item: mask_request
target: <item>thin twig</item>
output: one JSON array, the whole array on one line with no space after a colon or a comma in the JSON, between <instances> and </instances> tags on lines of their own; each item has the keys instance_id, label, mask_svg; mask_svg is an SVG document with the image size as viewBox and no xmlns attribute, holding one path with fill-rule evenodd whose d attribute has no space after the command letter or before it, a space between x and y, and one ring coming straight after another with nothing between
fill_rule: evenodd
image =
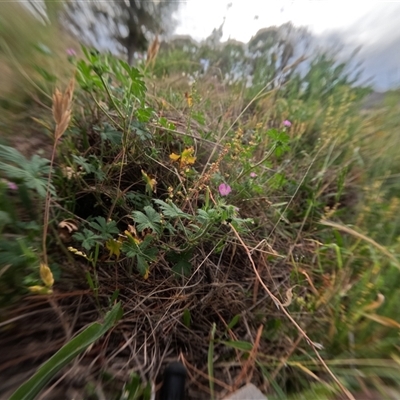
<instances>
[{"instance_id":1,"label":"thin twig","mask_svg":"<svg viewBox=\"0 0 400 400\"><path fill-rule=\"evenodd\" d=\"M249 354L249 356L243 367L241 372L235 380L233 386L235 391L243 381L246 376L247 378L246 380L248 384L253 374L254 366L256 361L256 357L260 342L263 329L263 325L260 325L255 339L254 344Z\"/></svg>"},{"instance_id":2,"label":"thin twig","mask_svg":"<svg viewBox=\"0 0 400 400\"><path fill-rule=\"evenodd\" d=\"M317 349L318 345L313 342L304 331L293 318L285 308L276 296L275 297L265 284L262 279L258 272L250 251L232 224L229 224L232 230L239 241L243 247L250 261L254 271L260 283L278 308L282 309L281 310L297 329L302 336L312 348L316 355L319 360L329 374L338 385L343 392L348 398L350 400L356 400L351 393L350 393L333 373L320 355Z\"/></svg>"}]
</instances>

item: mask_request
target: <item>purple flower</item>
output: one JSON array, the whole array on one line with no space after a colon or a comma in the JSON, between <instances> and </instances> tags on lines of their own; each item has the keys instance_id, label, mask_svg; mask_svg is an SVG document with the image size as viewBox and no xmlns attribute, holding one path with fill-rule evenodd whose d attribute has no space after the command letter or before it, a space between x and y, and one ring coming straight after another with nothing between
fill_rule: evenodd
<instances>
[{"instance_id":1,"label":"purple flower","mask_svg":"<svg viewBox=\"0 0 400 400\"><path fill-rule=\"evenodd\" d=\"M8 188L12 190L17 190L18 188L17 184L13 182L8 181L7 184Z\"/></svg>"},{"instance_id":2,"label":"purple flower","mask_svg":"<svg viewBox=\"0 0 400 400\"><path fill-rule=\"evenodd\" d=\"M76 56L76 51L72 48L68 48L66 51L67 55L71 57L72 57Z\"/></svg>"},{"instance_id":3,"label":"purple flower","mask_svg":"<svg viewBox=\"0 0 400 400\"><path fill-rule=\"evenodd\" d=\"M254 172L251 172L250 175L251 178L256 178L257 176L258 175Z\"/></svg>"},{"instance_id":4,"label":"purple flower","mask_svg":"<svg viewBox=\"0 0 400 400\"><path fill-rule=\"evenodd\" d=\"M287 127L291 127L292 123L288 120L284 120L283 123L284 126Z\"/></svg>"},{"instance_id":5,"label":"purple flower","mask_svg":"<svg viewBox=\"0 0 400 400\"><path fill-rule=\"evenodd\" d=\"M227 184L223 183L219 185L219 192L221 196L227 196L232 190L230 186Z\"/></svg>"}]
</instances>

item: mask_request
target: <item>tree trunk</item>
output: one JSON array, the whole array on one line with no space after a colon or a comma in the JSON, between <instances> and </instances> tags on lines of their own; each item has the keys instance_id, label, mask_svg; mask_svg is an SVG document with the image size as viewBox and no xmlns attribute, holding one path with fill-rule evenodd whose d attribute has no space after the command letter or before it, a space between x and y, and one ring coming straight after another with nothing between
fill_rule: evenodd
<instances>
[{"instance_id":1,"label":"tree trunk","mask_svg":"<svg viewBox=\"0 0 400 400\"><path fill-rule=\"evenodd\" d=\"M135 47L134 43L130 42L127 45L127 61L130 66L133 66L134 62L134 59Z\"/></svg>"}]
</instances>

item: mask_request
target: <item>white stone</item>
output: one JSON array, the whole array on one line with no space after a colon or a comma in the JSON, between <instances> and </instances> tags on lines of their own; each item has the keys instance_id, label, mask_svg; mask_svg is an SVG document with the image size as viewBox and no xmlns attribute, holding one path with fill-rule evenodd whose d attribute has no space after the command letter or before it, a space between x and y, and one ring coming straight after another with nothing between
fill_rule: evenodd
<instances>
[{"instance_id":1,"label":"white stone","mask_svg":"<svg viewBox=\"0 0 400 400\"><path fill-rule=\"evenodd\" d=\"M267 400L267 398L257 387L250 383L246 385L229 396L223 399L226 400Z\"/></svg>"}]
</instances>

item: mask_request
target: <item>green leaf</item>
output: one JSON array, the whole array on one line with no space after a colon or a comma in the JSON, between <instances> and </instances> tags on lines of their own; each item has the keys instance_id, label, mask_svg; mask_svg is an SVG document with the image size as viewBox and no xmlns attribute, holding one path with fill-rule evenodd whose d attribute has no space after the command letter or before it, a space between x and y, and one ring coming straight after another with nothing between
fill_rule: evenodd
<instances>
[{"instance_id":1,"label":"green leaf","mask_svg":"<svg viewBox=\"0 0 400 400\"><path fill-rule=\"evenodd\" d=\"M153 398L152 393L152 386L150 382L147 382L147 383L143 390L143 400L151 400Z\"/></svg>"},{"instance_id":2,"label":"green leaf","mask_svg":"<svg viewBox=\"0 0 400 400\"><path fill-rule=\"evenodd\" d=\"M138 121L133 121L130 125L131 130L138 136L141 141L147 141L151 139L152 138L152 134L147 130L145 125Z\"/></svg>"},{"instance_id":3,"label":"green leaf","mask_svg":"<svg viewBox=\"0 0 400 400\"><path fill-rule=\"evenodd\" d=\"M122 67L128 74L131 80L129 90L130 93L140 100L144 100L145 95L146 91L146 86L142 78L143 77L140 73L139 70L134 67L132 67L122 60L120 60L120 64Z\"/></svg>"},{"instance_id":4,"label":"green leaf","mask_svg":"<svg viewBox=\"0 0 400 400\"><path fill-rule=\"evenodd\" d=\"M103 324L95 323L92 324L65 345L38 369L36 373L26 382L18 388L10 398L10 400L33 400L55 375L72 360L88 348L93 343L102 337L122 316L122 311L121 304L117 303L106 315Z\"/></svg>"},{"instance_id":5,"label":"green leaf","mask_svg":"<svg viewBox=\"0 0 400 400\"><path fill-rule=\"evenodd\" d=\"M192 264L189 262L185 260L180 260L173 266L172 271L177 275L182 275L186 277L190 276L191 274L192 268Z\"/></svg>"},{"instance_id":6,"label":"green leaf","mask_svg":"<svg viewBox=\"0 0 400 400\"><path fill-rule=\"evenodd\" d=\"M112 237L112 235L116 235L120 232L119 231L117 227L117 223L114 221L108 221L103 217L100 216L93 219L95 220L89 223L89 224L93 229L98 230L103 238L104 239L108 239Z\"/></svg>"},{"instance_id":7,"label":"green leaf","mask_svg":"<svg viewBox=\"0 0 400 400\"><path fill-rule=\"evenodd\" d=\"M80 156L73 155L72 157L77 165L81 166L84 170L86 174L89 174L93 173L99 181L100 181L104 180L105 176L105 175L102 169L102 164L100 160L95 156L91 155L87 158Z\"/></svg>"},{"instance_id":8,"label":"green leaf","mask_svg":"<svg viewBox=\"0 0 400 400\"><path fill-rule=\"evenodd\" d=\"M120 398L119 400L136 400L143 399L144 389L143 384L139 375L135 373L133 373L129 382L125 384Z\"/></svg>"},{"instance_id":9,"label":"green leaf","mask_svg":"<svg viewBox=\"0 0 400 400\"><path fill-rule=\"evenodd\" d=\"M154 115L154 111L152 108L148 107L141 107L136 110L136 114L139 121L143 123L147 123L153 116Z\"/></svg>"},{"instance_id":10,"label":"green leaf","mask_svg":"<svg viewBox=\"0 0 400 400\"><path fill-rule=\"evenodd\" d=\"M140 255L141 251L139 245L134 239L133 237L128 236L128 240L124 242L123 241L122 250L126 255L126 256L130 258L135 258L139 253Z\"/></svg>"},{"instance_id":11,"label":"green leaf","mask_svg":"<svg viewBox=\"0 0 400 400\"><path fill-rule=\"evenodd\" d=\"M47 187L47 177L50 172L49 160L42 158L35 154L29 161L18 151L11 147L0 145L0 159L2 160L0 163L0 170L4 171L7 177L18 182L22 182L30 189L36 190L39 195L43 198L46 197ZM54 185L50 184L50 191L53 196L55 195Z\"/></svg>"},{"instance_id":12,"label":"green leaf","mask_svg":"<svg viewBox=\"0 0 400 400\"><path fill-rule=\"evenodd\" d=\"M110 299L110 305L114 303L118 297L120 292L119 288L118 290L117 288L113 293Z\"/></svg>"},{"instance_id":13,"label":"green leaf","mask_svg":"<svg viewBox=\"0 0 400 400\"><path fill-rule=\"evenodd\" d=\"M274 152L277 157L279 157L289 150L290 148L288 145L290 139L289 135L285 132L276 130L277 129L270 129L267 133L267 134L272 140L273 144L275 147Z\"/></svg>"},{"instance_id":14,"label":"green leaf","mask_svg":"<svg viewBox=\"0 0 400 400\"><path fill-rule=\"evenodd\" d=\"M158 249L155 247L150 247L150 245L153 241L154 238L149 235L145 237L144 241L139 244L140 256L141 256L148 261L151 262L155 261L158 253Z\"/></svg>"},{"instance_id":15,"label":"green leaf","mask_svg":"<svg viewBox=\"0 0 400 400\"><path fill-rule=\"evenodd\" d=\"M203 224L204 224L208 222L212 219L210 214L206 211L202 209L198 209L197 212L198 216L197 219Z\"/></svg>"},{"instance_id":16,"label":"green leaf","mask_svg":"<svg viewBox=\"0 0 400 400\"><path fill-rule=\"evenodd\" d=\"M149 269L149 265L145 258L141 256L138 255L137 258L137 268L142 277L147 276Z\"/></svg>"},{"instance_id":17,"label":"green leaf","mask_svg":"<svg viewBox=\"0 0 400 400\"><path fill-rule=\"evenodd\" d=\"M172 202L168 203L158 199L157 198L154 202L159 205L163 213L166 217L175 218L179 218L192 219L191 215L184 212Z\"/></svg>"},{"instance_id":18,"label":"green leaf","mask_svg":"<svg viewBox=\"0 0 400 400\"><path fill-rule=\"evenodd\" d=\"M191 323L191 314L189 309L185 309L182 316L183 322L183 323L186 327L190 329Z\"/></svg>"},{"instance_id":19,"label":"green leaf","mask_svg":"<svg viewBox=\"0 0 400 400\"><path fill-rule=\"evenodd\" d=\"M199 124L204 125L206 124L206 120L205 115L201 112L192 112L191 117L199 123Z\"/></svg>"},{"instance_id":20,"label":"green leaf","mask_svg":"<svg viewBox=\"0 0 400 400\"><path fill-rule=\"evenodd\" d=\"M114 129L108 124L104 124L104 130L100 130L100 135L102 140L104 141L108 140L113 145L120 145L122 141L123 136L121 132Z\"/></svg>"},{"instance_id":21,"label":"green leaf","mask_svg":"<svg viewBox=\"0 0 400 400\"><path fill-rule=\"evenodd\" d=\"M219 341L219 343L232 348L239 350L248 352L252 350L253 346L251 343L243 341Z\"/></svg>"},{"instance_id":22,"label":"green leaf","mask_svg":"<svg viewBox=\"0 0 400 400\"><path fill-rule=\"evenodd\" d=\"M278 130L273 128L274 129L269 129L267 132L267 134L270 138L274 140L278 140L279 135L279 131Z\"/></svg>"},{"instance_id":23,"label":"green leaf","mask_svg":"<svg viewBox=\"0 0 400 400\"><path fill-rule=\"evenodd\" d=\"M73 235L73 238L81 242L82 247L83 247L88 251L90 251L92 247L98 243L101 243L102 237L103 236L97 235L93 232L85 228L84 227L83 232L78 232Z\"/></svg>"},{"instance_id":24,"label":"green leaf","mask_svg":"<svg viewBox=\"0 0 400 400\"><path fill-rule=\"evenodd\" d=\"M167 222L165 224L165 228L171 235L175 234L176 230L171 223Z\"/></svg>"},{"instance_id":25,"label":"green leaf","mask_svg":"<svg viewBox=\"0 0 400 400\"><path fill-rule=\"evenodd\" d=\"M149 197L144 194L140 193L132 192L128 192L125 197L133 206L132 208L139 209L145 208L143 207L149 205L150 205Z\"/></svg>"},{"instance_id":26,"label":"green leaf","mask_svg":"<svg viewBox=\"0 0 400 400\"><path fill-rule=\"evenodd\" d=\"M165 117L160 117L158 121L159 124L163 127L171 130L175 130L176 128L176 126L172 123L168 121Z\"/></svg>"},{"instance_id":27,"label":"green leaf","mask_svg":"<svg viewBox=\"0 0 400 400\"><path fill-rule=\"evenodd\" d=\"M86 278L90 288L95 292L96 291L96 287L92 278L89 271L87 271L86 274Z\"/></svg>"},{"instance_id":28,"label":"green leaf","mask_svg":"<svg viewBox=\"0 0 400 400\"><path fill-rule=\"evenodd\" d=\"M130 258L136 258L137 262L137 268L139 272L142 276L147 277L148 272L149 268L149 262L154 262L159 250L155 247L149 247L152 242L154 238L150 235L147 235L143 241L138 243L133 237L128 236L128 241L125 241L122 246L122 251L125 252L126 256Z\"/></svg>"},{"instance_id":29,"label":"green leaf","mask_svg":"<svg viewBox=\"0 0 400 400\"><path fill-rule=\"evenodd\" d=\"M150 229L159 235L161 234L161 217L153 207L149 206L144 207L145 214L140 211L135 211L131 213L133 217L135 222L136 222L138 231L141 232L146 229Z\"/></svg>"},{"instance_id":30,"label":"green leaf","mask_svg":"<svg viewBox=\"0 0 400 400\"><path fill-rule=\"evenodd\" d=\"M241 316L239 315L241 314L236 314L238 315L235 315L229 323L227 327L227 330L229 330L233 329L234 325L235 327L239 321Z\"/></svg>"},{"instance_id":31,"label":"green leaf","mask_svg":"<svg viewBox=\"0 0 400 400\"><path fill-rule=\"evenodd\" d=\"M279 144L287 143L290 141L290 137L287 133L282 131L277 131L276 129L272 129L267 132L268 136L276 142L281 143Z\"/></svg>"},{"instance_id":32,"label":"green leaf","mask_svg":"<svg viewBox=\"0 0 400 400\"><path fill-rule=\"evenodd\" d=\"M190 276L192 269L192 264L189 262L193 255L193 251L190 250L182 253L172 252L168 253L166 257L168 261L174 264L172 270L176 275L181 276Z\"/></svg>"},{"instance_id":33,"label":"green leaf","mask_svg":"<svg viewBox=\"0 0 400 400\"><path fill-rule=\"evenodd\" d=\"M268 182L268 183L271 188L278 189L282 188L287 182L285 175L280 173L275 173L270 179ZM277 152L276 151L276 155L279 156L282 154Z\"/></svg>"},{"instance_id":34,"label":"green leaf","mask_svg":"<svg viewBox=\"0 0 400 400\"><path fill-rule=\"evenodd\" d=\"M85 173L89 173L93 172L93 168L91 164L89 163L85 157L73 155L72 157L77 165L82 167L84 169Z\"/></svg>"},{"instance_id":35,"label":"green leaf","mask_svg":"<svg viewBox=\"0 0 400 400\"><path fill-rule=\"evenodd\" d=\"M95 59L95 54L94 56L93 51L89 50L86 46L82 45L81 44L81 49L88 61L93 62Z\"/></svg>"}]
</instances>

